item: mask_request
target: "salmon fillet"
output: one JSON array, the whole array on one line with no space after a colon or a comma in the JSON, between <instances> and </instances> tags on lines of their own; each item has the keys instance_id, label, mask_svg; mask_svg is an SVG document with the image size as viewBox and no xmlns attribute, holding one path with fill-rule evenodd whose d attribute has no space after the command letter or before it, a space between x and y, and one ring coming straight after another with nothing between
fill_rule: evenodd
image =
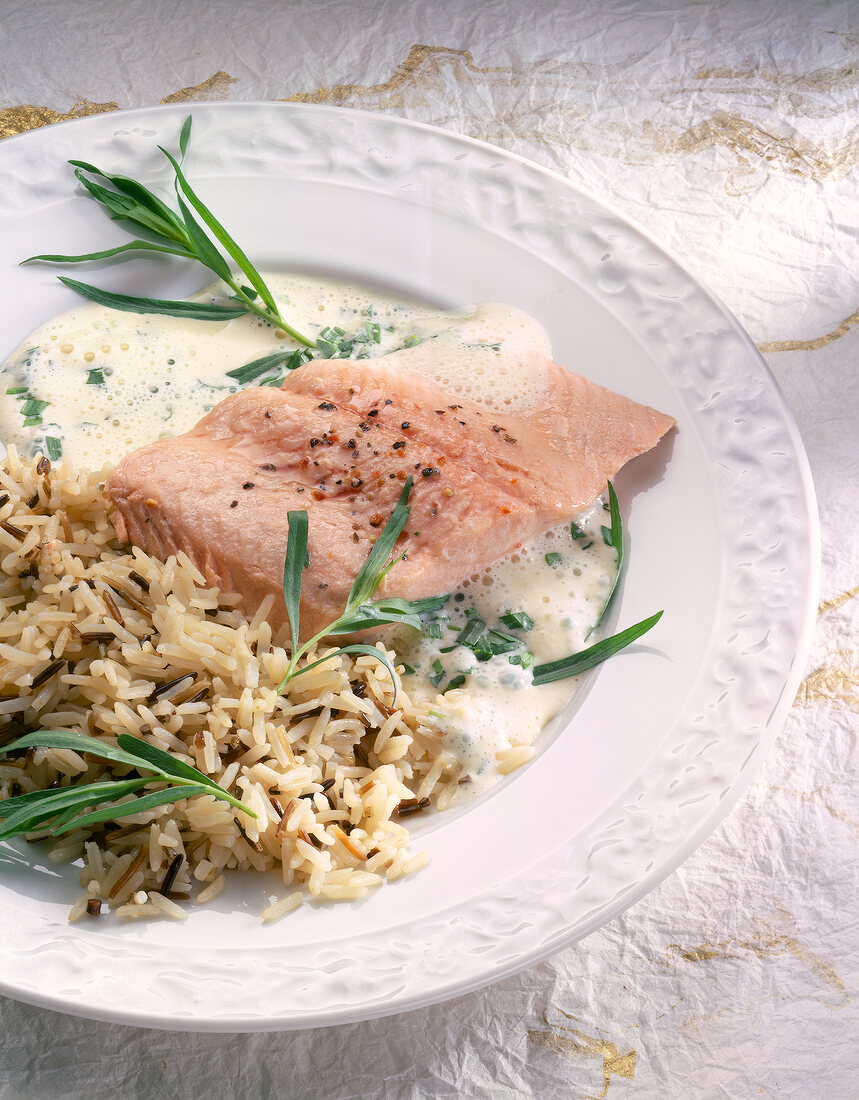
<instances>
[{"instance_id":1,"label":"salmon fillet","mask_svg":"<svg viewBox=\"0 0 859 1100\"><path fill-rule=\"evenodd\" d=\"M627 461L649 449L675 424L672 418L607 390L547 360L541 362L547 398L540 406L507 414L451 395L402 369L393 357L364 360L315 360L289 375L282 389L250 388L226 398L187 433L139 448L121 461L108 481L117 535L162 560L183 549L211 584L240 594L248 616L270 592L276 596L270 618L275 629L286 620L282 589L288 511L305 508L309 515L309 568L304 575L301 605L301 635L307 639L340 614L357 572L389 516L408 476L412 476L411 515L397 547L408 554L387 576L378 594L413 599L442 594L529 539L574 516L592 501Z\"/></svg>"}]
</instances>

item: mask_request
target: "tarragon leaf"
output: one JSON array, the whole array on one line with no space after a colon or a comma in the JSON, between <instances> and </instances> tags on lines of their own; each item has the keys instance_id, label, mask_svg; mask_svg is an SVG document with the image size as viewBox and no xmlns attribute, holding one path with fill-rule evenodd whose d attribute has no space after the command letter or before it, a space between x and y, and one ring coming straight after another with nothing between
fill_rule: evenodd
<instances>
[{"instance_id":1,"label":"tarragon leaf","mask_svg":"<svg viewBox=\"0 0 859 1100\"><path fill-rule=\"evenodd\" d=\"M185 120L183 124L179 139L179 145L181 156L184 162L189 142L192 125L192 117L190 114Z\"/></svg>"},{"instance_id":2,"label":"tarragon leaf","mask_svg":"<svg viewBox=\"0 0 859 1100\"><path fill-rule=\"evenodd\" d=\"M116 213L121 217L128 217L129 213L137 213L140 218L131 218L161 234L178 241L186 240L183 225L173 210L148 188L140 182L121 175L107 173L87 162L71 160L70 164L77 169L75 176L97 199L112 208L116 207ZM108 181L120 194L108 190L83 176L84 171ZM133 206L126 205L121 199L131 200Z\"/></svg>"},{"instance_id":3,"label":"tarragon leaf","mask_svg":"<svg viewBox=\"0 0 859 1100\"><path fill-rule=\"evenodd\" d=\"M187 236L178 218L162 203L163 209L169 217L165 217L161 212L152 209L151 204L143 205L135 199L108 189L87 178L80 168L75 172L76 178L86 190L110 212L113 220L120 221L128 221L149 231L155 236L187 246L189 244Z\"/></svg>"},{"instance_id":4,"label":"tarragon leaf","mask_svg":"<svg viewBox=\"0 0 859 1100\"><path fill-rule=\"evenodd\" d=\"M181 317L192 320L226 320L247 314L249 309L241 305L222 305L184 301L174 301L130 296L109 292L67 277L60 276L59 280L71 289L85 297L100 304L120 311Z\"/></svg>"},{"instance_id":5,"label":"tarragon leaf","mask_svg":"<svg viewBox=\"0 0 859 1100\"><path fill-rule=\"evenodd\" d=\"M246 276L273 314L278 314L278 309L271 292L242 249L200 199L189 183L176 159L164 147L159 147L170 162L176 175L177 189L182 191L201 218ZM190 132L190 116L183 128L186 148Z\"/></svg>"},{"instance_id":6,"label":"tarragon leaf","mask_svg":"<svg viewBox=\"0 0 859 1100\"><path fill-rule=\"evenodd\" d=\"M0 840L9 839L20 834L34 831L46 822L60 814L71 809L84 808L121 797L153 782L152 777L126 780L117 780L87 785L72 786L48 792L32 792L46 794L45 798L22 805L4 817L4 822L0 829Z\"/></svg>"},{"instance_id":7,"label":"tarragon leaf","mask_svg":"<svg viewBox=\"0 0 859 1100\"><path fill-rule=\"evenodd\" d=\"M139 770L154 772L154 776L114 779L33 792L0 801L0 818L6 821L0 830L0 840L32 830L39 825L61 815L54 830L57 834L99 820L108 820L137 811L126 810L119 814L113 806L97 811L101 816L89 815L71 820L77 809L104 802L110 802L153 782L166 781L173 784L167 791L154 792L137 800L136 804L157 796L161 801L151 801L152 806L201 793L208 793L237 807L250 816L257 817L256 813L203 773L168 753L138 738L125 734L119 735L117 746L86 735L64 730L40 730L26 735L4 747L4 753L41 746L86 753ZM138 806L145 810L150 802Z\"/></svg>"},{"instance_id":8,"label":"tarragon leaf","mask_svg":"<svg viewBox=\"0 0 859 1100\"><path fill-rule=\"evenodd\" d=\"M128 802L110 805L66 822L54 831L59 835L75 829L93 825L105 821L113 821L151 809L161 805L212 792L208 786L187 784L180 787L170 787L138 797Z\"/></svg>"},{"instance_id":9,"label":"tarragon leaf","mask_svg":"<svg viewBox=\"0 0 859 1100\"><path fill-rule=\"evenodd\" d=\"M289 361L292 357L304 353L288 350L284 350L267 355L226 372L227 376L235 379L239 385L245 385L261 377L270 371L276 369Z\"/></svg>"},{"instance_id":10,"label":"tarragon leaf","mask_svg":"<svg viewBox=\"0 0 859 1100\"><path fill-rule=\"evenodd\" d=\"M395 508L356 577L347 599L347 610L367 602L376 590L391 566L388 560L408 518L411 510L407 503L412 485L412 477L408 476Z\"/></svg>"},{"instance_id":11,"label":"tarragon leaf","mask_svg":"<svg viewBox=\"0 0 859 1100\"><path fill-rule=\"evenodd\" d=\"M662 618L663 610L617 634L604 639L584 650L564 658L534 667L532 675L534 684L539 685L574 676L593 668L619 652L651 629Z\"/></svg>"},{"instance_id":12,"label":"tarragon leaf","mask_svg":"<svg viewBox=\"0 0 859 1100\"><path fill-rule=\"evenodd\" d=\"M309 567L308 542L308 518L307 511L289 511L287 518L288 522L287 548L284 563L283 592L291 631L293 654L298 650L299 628L299 609L302 584L303 570Z\"/></svg>"},{"instance_id":13,"label":"tarragon leaf","mask_svg":"<svg viewBox=\"0 0 859 1100\"><path fill-rule=\"evenodd\" d=\"M128 784L127 791L132 791L143 785L156 781L153 777L136 777L126 780L108 780L86 785L71 785L67 787L41 789L8 798L0 801L0 819L10 819L25 810L34 817L47 808L51 812L45 816L50 816L69 801L76 801L86 792L101 793L101 798L112 797L116 795L119 783Z\"/></svg>"},{"instance_id":14,"label":"tarragon leaf","mask_svg":"<svg viewBox=\"0 0 859 1100\"><path fill-rule=\"evenodd\" d=\"M189 238L201 262L222 279L229 281L231 277L231 270L227 262L202 229L179 193L177 200Z\"/></svg>"},{"instance_id":15,"label":"tarragon leaf","mask_svg":"<svg viewBox=\"0 0 859 1100\"><path fill-rule=\"evenodd\" d=\"M119 747L114 746L108 742L71 731L46 729L27 734L7 745L2 750L2 754L33 747L46 747L74 751L80 754L89 753L134 768L140 767L140 759ZM2 815L2 807L8 805L9 800L0 803L0 815Z\"/></svg>"},{"instance_id":16,"label":"tarragon leaf","mask_svg":"<svg viewBox=\"0 0 859 1100\"><path fill-rule=\"evenodd\" d=\"M363 604L356 608L351 614L347 613L340 617L335 624L336 628L329 630L329 634L334 635L346 634L380 625L393 624L404 624L420 630L423 624L422 615L437 609L447 600L447 596L416 601L410 601L396 597L391 597Z\"/></svg>"},{"instance_id":17,"label":"tarragon leaf","mask_svg":"<svg viewBox=\"0 0 859 1100\"><path fill-rule=\"evenodd\" d=\"M601 611L589 634L596 630L604 618L612 601L620 579L624 551L622 522L618 499L613 486L609 480L608 486L611 526L606 543L614 548L617 554L617 568L612 584Z\"/></svg>"},{"instance_id":18,"label":"tarragon leaf","mask_svg":"<svg viewBox=\"0 0 859 1100\"><path fill-rule=\"evenodd\" d=\"M192 259L194 258L192 253L181 247L157 244L138 239L112 248L92 253L76 255L44 254L32 256L20 263L24 264L32 262L69 263L76 263L111 258L121 254L141 251L162 253Z\"/></svg>"}]
</instances>

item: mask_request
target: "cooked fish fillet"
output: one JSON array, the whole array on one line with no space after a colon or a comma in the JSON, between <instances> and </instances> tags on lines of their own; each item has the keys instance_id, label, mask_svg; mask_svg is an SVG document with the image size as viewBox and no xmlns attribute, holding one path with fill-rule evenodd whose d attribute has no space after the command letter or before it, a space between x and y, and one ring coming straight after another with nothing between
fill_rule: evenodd
<instances>
[{"instance_id":1,"label":"cooked fish fillet","mask_svg":"<svg viewBox=\"0 0 859 1100\"><path fill-rule=\"evenodd\" d=\"M413 599L442 594L532 537L574 516L593 500L626 462L654 446L675 421L545 361L546 399L539 407L504 414L446 393L383 357L375 360L315 360L290 375L281 390L264 387L245 390L224 400L187 433L137 449L120 462L109 481L118 535L161 559L183 549L212 583L241 594L248 615L269 592L276 595L271 621L279 626L287 617L281 591L289 510L308 510L310 566L304 576L301 610L302 638L317 632L341 612L353 580L395 504L406 478L412 475L411 515L397 547L408 552L388 575L379 593Z\"/></svg>"}]
</instances>

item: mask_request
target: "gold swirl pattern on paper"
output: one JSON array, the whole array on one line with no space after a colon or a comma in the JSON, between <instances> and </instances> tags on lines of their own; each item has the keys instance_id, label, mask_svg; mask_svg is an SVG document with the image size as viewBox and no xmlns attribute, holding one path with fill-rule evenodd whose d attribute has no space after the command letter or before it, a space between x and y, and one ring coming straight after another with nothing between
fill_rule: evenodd
<instances>
[{"instance_id":1,"label":"gold swirl pattern on paper","mask_svg":"<svg viewBox=\"0 0 859 1100\"><path fill-rule=\"evenodd\" d=\"M830 149L815 144L799 134L781 135L772 132L741 116L720 111L690 128L677 137L662 138L663 148L688 155L710 146L720 145L737 155L741 167L750 167L750 161L764 162L771 168L805 179L819 181L840 179L850 171L859 156L859 139L852 137Z\"/></svg>"},{"instance_id":2,"label":"gold swirl pattern on paper","mask_svg":"<svg viewBox=\"0 0 859 1100\"><path fill-rule=\"evenodd\" d=\"M462 80L462 73L477 74L511 74L514 70L497 67L482 68L475 65L471 51L419 44L412 47L406 59L398 65L394 73L388 80L374 85L344 84L319 88L311 92L299 92L287 98L287 102L321 103L341 106L356 105L355 101L371 98L376 109L403 106L405 101L396 95L406 89L424 86L436 89L441 86L444 69L452 69L455 77Z\"/></svg>"},{"instance_id":3,"label":"gold swirl pattern on paper","mask_svg":"<svg viewBox=\"0 0 859 1100\"><path fill-rule=\"evenodd\" d=\"M795 699L795 705L808 705L818 701L827 701L846 708L859 708L859 678L857 666L859 662L856 650L838 650L831 655L831 662L812 671L801 683Z\"/></svg>"},{"instance_id":4,"label":"gold swirl pattern on paper","mask_svg":"<svg viewBox=\"0 0 859 1100\"><path fill-rule=\"evenodd\" d=\"M227 91L230 85L238 82L238 78L233 77L223 71L218 71L206 80L198 84L185 87L161 99L160 103L164 104L193 101L218 100L227 98Z\"/></svg>"},{"instance_id":5,"label":"gold swirl pattern on paper","mask_svg":"<svg viewBox=\"0 0 859 1100\"><path fill-rule=\"evenodd\" d=\"M586 126L596 79L591 66L549 60L522 67L481 67L468 50L416 44L388 79L372 84L344 83L295 93L286 100L385 110L419 110L422 120L444 125L451 116L451 103L468 118L467 130L472 136L504 144L519 138L547 146L572 146L634 164L657 164L719 145L736 155L739 176L751 175L759 166L809 180L837 180L847 174L859 158L859 135L854 130L841 140L816 144L782 122L768 127L734 112L719 110L684 131L628 118L598 128ZM810 76L818 101L820 89L834 91L847 88L848 70L822 70ZM477 86L495 97L495 109L488 125L484 97L477 112L468 111L467 96ZM800 88L802 78L790 73L761 72L760 78L777 86L777 95L783 97L782 84ZM695 89L699 100L706 94L709 81L728 79L728 70L702 70L696 79L705 86ZM690 90L669 86L660 96L669 108L680 97L687 103ZM720 96L742 93L743 84L718 91ZM737 180L729 179L730 194L744 193ZM826 114L839 111L838 103L825 106ZM776 103L763 104L782 118Z\"/></svg>"},{"instance_id":6,"label":"gold swirl pattern on paper","mask_svg":"<svg viewBox=\"0 0 859 1100\"><path fill-rule=\"evenodd\" d=\"M551 1030L528 1029L526 1033L529 1042L563 1056L574 1062L579 1062L584 1058L602 1058L603 1089L597 1096L584 1095L581 1100L602 1100L607 1095L613 1075L630 1079L634 1078L637 1053L634 1049L621 1053L616 1043L598 1036L590 1035L581 1029L559 1024L552 1024L544 1012L544 1021ZM578 1018L562 1010L557 1009L566 1019L580 1022Z\"/></svg>"},{"instance_id":7,"label":"gold swirl pattern on paper","mask_svg":"<svg viewBox=\"0 0 859 1100\"><path fill-rule=\"evenodd\" d=\"M770 790L781 793L794 796L802 801L823 808L834 820L844 823L859 835L859 819L832 805L829 800L832 796L831 784L825 784L808 791L771 786Z\"/></svg>"},{"instance_id":8,"label":"gold swirl pattern on paper","mask_svg":"<svg viewBox=\"0 0 859 1100\"><path fill-rule=\"evenodd\" d=\"M82 100L66 112L58 111L46 106L27 104L0 109L0 139L12 136L47 125L121 109L116 102L99 103ZM239 81L224 71L218 71L201 83L185 87L164 97L160 102L164 104L184 102L225 99L230 85Z\"/></svg>"},{"instance_id":9,"label":"gold swirl pattern on paper","mask_svg":"<svg viewBox=\"0 0 859 1100\"><path fill-rule=\"evenodd\" d=\"M756 87L756 82L763 81L776 84L783 88L797 88L817 92L833 93L837 91L852 91L856 85L856 69L854 64L849 63L838 68L820 69L809 72L785 72L771 71L761 67L750 69L733 69L725 67L716 67L698 70L694 75L695 79L700 81L727 80L731 82L733 88L738 90L737 85L744 85L743 91Z\"/></svg>"},{"instance_id":10,"label":"gold swirl pattern on paper","mask_svg":"<svg viewBox=\"0 0 859 1100\"><path fill-rule=\"evenodd\" d=\"M795 923L787 911L780 906L776 906L783 919L778 923L758 918L754 919L754 933L747 937L733 937L715 941L708 941L692 946L677 944L668 944L667 957L669 962L672 957L684 962L703 963L725 959L737 959L745 955L751 955L762 960L786 955L791 956L810 970L813 975L831 994L835 994L838 999L834 1004L829 997L821 1002L837 1010L849 1004L849 998L842 980L836 972L832 964L815 953L795 935Z\"/></svg>"},{"instance_id":11,"label":"gold swirl pattern on paper","mask_svg":"<svg viewBox=\"0 0 859 1100\"><path fill-rule=\"evenodd\" d=\"M801 683L794 701L794 706L805 706L820 702L827 702L846 709L859 709L859 653L854 649L844 648L827 653L826 662L810 672ZM859 595L859 584L819 604L818 616L840 609Z\"/></svg>"},{"instance_id":12,"label":"gold swirl pattern on paper","mask_svg":"<svg viewBox=\"0 0 859 1100\"><path fill-rule=\"evenodd\" d=\"M859 594L859 584L841 594L821 603L818 608L818 616L827 612L841 607Z\"/></svg>"},{"instance_id":13,"label":"gold swirl pattern on paper","mask_svg":"<svg viewBox=\"0 0 859 1100\"><path fill-rule=\"evenodd\" d=\"M119 106L116 102L98 103L82 100L74 105L69 112L60 112L47 107L27 104L0 109L0 139L12 136L50 124L117 110Z\"/></svg>"},{"instance_id":14,"label":"gold swirl pattern on paper","mask_svg":"<svg viewBox=\"0 0 859 1100\"><path fill-rule=\"evenodd\" d=\"M847 334L853 325L859 324L859 307L830 332L808 340L792 340L777 342L766 342L757 344L759 351L765 353L780 352L802 350L816 350Z\"/></svg>"}]
</instances>

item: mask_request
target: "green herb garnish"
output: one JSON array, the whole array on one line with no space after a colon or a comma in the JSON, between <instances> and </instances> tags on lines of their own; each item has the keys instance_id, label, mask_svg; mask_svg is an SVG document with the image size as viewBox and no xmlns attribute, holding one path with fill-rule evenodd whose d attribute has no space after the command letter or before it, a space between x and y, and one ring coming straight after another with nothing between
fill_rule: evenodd
<instances>
[{"instance_id":1,"label":"green herb garnish","mask_svg":"<svg viewBox=\"0 0 859 1100\"><path fill-rule=\"evenodd\" d=\"M50 405L49 401L33 398L29 398L21 404L19 411L23 416L28 418L35 417L41 417L42 412Z\"/></svg>"},{"instance_id":2,"label":"green herb garnish","mask_svg":"<svg viewBox=\"0 0 859 1100\"><path fill-rule=\"evenodd\" d=\"M563 560L563 556L557 552L550 552L545 555L545 560L548 565L553 566L560 564Z\"/></svg>"},{"instance_id":3,"label":"green herb garnish","mask_svg":"<svg viewBox=\"0 0 859 1100\"><path fill-rule=\"evenodd\" d=\"M91 754L134 769L154 773L150 776L105 780L94 783L38 790L0 801L0 840L6 840L25 833L48 830L57 835L106 821L114 821L171 802L207 793L227 802L255 819L256 813L200 771L147 742L127 734L119 734L117 747L90 736L62 730L41 730L25 736L5 746L3 753L40 746ZM168 781L169 786L120 802L116 801L160 780ZM80 813L92 806L99 807L89 813Z\"/></svg>"},{"instance_id":4,"label":"green herb garnish","mask_svg":"<svg viewBox=\"0 0 859 1100\"><path fill-rule=\"evenodd\" d=\"M485 630L485 622L475 613L468 616L468 621L462 629L457 637L457 643L468 648L473 648L478 642L483 635Z\"/></svg>"},{"instance_id":5,"label":"green herb garnish","mask_svg":"<svg viewBox=\"0 0 859 1100\"><path fill-rule=\"evenodd\" d=\"M104 378L103 371L97 368L89 370L86 382L87 385L100 385L104 384Z\"/></svg>"},{"instance_id":6,"label":"green herb garnish","mask_svg":"<svg viewBox=\"0 0 859 1100\"><path fill-rule=\"evenodd\" d=\"M225 305L197 302L173 301L115 294L70 278L60 277L60 281L83 296L111 308L145 314L161 314L199 320L221 321L250 313L257 315L306 346L313 347L314 341L302 335L284 320L271 292L245 253L201 200L191 186L182 168L190 139L192 119L190 115L185 121L179 138L180 162L165 149L159 146L172 167L178 214L141 183L126 177L108 173L86 162L70 160L79 182L110 214L114 221L130 223L136 233L141 228L155 240L135 239L125 244L97 252L77 255L43 254L31 257L22 262L76 263L95 261L135 252L159 253L196 261L223 280L232 292L233 304ZM239 268L242 276L234 278L229 261ZM106 181L111 187L103 186L90 176Z\"/></svg>"},{"instance_id":7,"label":"green herb garnish","mask_svg":"<svg viewBox=\"0 0 859 1100\"><path fill-rule=\"evenodd\" d=\"M589 634L596 630L604 618L615 593L620 577L623 560L623 534L619 503L612 483L608 481L609 507L611 518L611 525L610 529L603 527L603 536L606 544L614 548L617 554L617 568L612 584L601 611Z\"/></svg>"},{"instance_id":8,"label":"green herb garnish","mask_svg":"<svg viewBox=\"0 0 859 1100\"><path fill-rule=\"evenodd\" d=\"M338 358L345 359L351 356L355 339L346 339L345 330L337 326L327 326L321 330L316 343L316 350L322 358ZM365 339L357 342L367 342Z\"/></svg>"},{"instance_id":9,"label":"green herb garnish","mask_svg":"<svg viewBox=\"0 0 859 1100\"><path fill-rule=\"evenodd\" d=\"M582 651L564 658L535 667L532 674L534 685L539 685L570 677L586 671L605 661L640 637L654 626L662 616L663 612L659 612L617 634L605 639Z\"/></svg>"},{"instance_id":10,"label":"green herb garnish","mask_svg":"<svg viewBox=\"0 0 859 1100\"><path fill-rule=\"evenodd\" d=\"M310 358L309 354L299 349L294 352L289 350L276 352L250 362L242 366L226 372L227 376L235 379L239 385L246 385L285 365L287 369L293 369ZM300 357L300 361L292 362L296 357Z\"/></svg>"},{"instance_id":11,"label":"green herb garnish","mask_svg":"<svg viewBox=\"0 0 859 1100\"><path fill-rule=\"evenodd\" d=\"M48 457L53 461L59 461L62 456L62 443L59 438L51 436L45 436L45 442L48 453Z\"/></svg>"},{"instance_id":12,"label":"green herb garnish","mask_svg":"<svg viewBox=\"0 0 859 1100\"><path fill-rule=\"evenodd\" d=\"M455 646L462 646L471 650L479 661L486 661L494 656L510 653L522 647L522 641L518 637L496 629L488 628L485 622L473 608L468 608L465 613L467 621L457 636ZM520 622L518 617L507 616L517 627ZM533 621L527 620L533 627Z\"/></svg>"},{"instance_id":13,"label":"green herb garnish","mask_svg":"<svg viewBox=\"0 0 859 1100\"><path fill-rule=\"evenodd\" d=\"M500 617L500 621L505 625L512 629L521 629L529 632L535 626L534 622L526 612L522 611L505 613Z\"/></svg>"},{"instance_id":14,"label":"green herb garnish","mask_svg":"<svg viewBox=\"0 0 859 1100\"><path fill-rule=\"evenodd\" d=\"M381 343L381 328L378 322L366 321L362 329L353 339L353 343Z\"/></svg>"},{"instance_id":15,"label":"green herb garnish","mask_svg":"<svg viewBox=\"0 0 859 1100\"><path fill-rule=\"evenodd\" d=\"M517 637L495 629L489 629L486 634L486 644L492 655L504 654L514 651L522 646L521 640Z\"/></svg>"},{"instance_id":16,"label":"green herb garnish","mask_svg":"<svg viewBox=\"0 0 859 1100\"><path fill-rule=\"evenodd\" d=\"M447 600L447 596L411 601L393 597L372 601L372 597L385 577L406 552L392 557L395 544L407 520L411 510L407 503L413 481L410 476L405 483L395 508L357 575L347 598L343 613L306 642L299 646L299 610L303 570L309 566L308 541L308 518L306 510L288 512L288 536L284 567L283 591L292 638L292 654L286 672L277 689L281 694L292 679L336 656L348 654L372 655L388 669L394 688L394 704L399 690L399 680L393 664L382 650L366 643L353 643L338 648L326 656L298 669L299 659L326 636L349 634L372 627L390 624L404 624L420 630L424 624L421 616L437 610Z\"/></svg>"}]
</instances>

